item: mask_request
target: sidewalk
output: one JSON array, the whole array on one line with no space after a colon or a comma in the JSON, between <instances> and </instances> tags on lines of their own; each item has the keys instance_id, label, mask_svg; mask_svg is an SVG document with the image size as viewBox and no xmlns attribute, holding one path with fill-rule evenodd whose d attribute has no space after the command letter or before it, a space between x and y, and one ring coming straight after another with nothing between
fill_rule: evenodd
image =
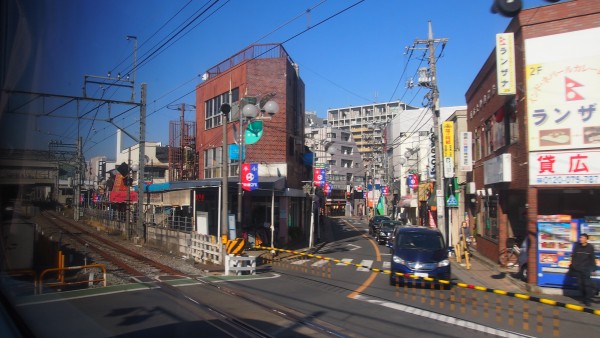
<instances>
[{"instance_id":1,"label":"sidewalk","mask_svg":"<svg viewBox=\"0 0 600 338\"><path fill-rule=\"evenodd\" d=\"M475 250L470 257L470 269L467 269L464 258L461 263L456 262L456 257L452 257L452 272L458 281L488 288L501 290L509 292L521 293L565 303L580 305L579 298L579 292L576 290L566 290L551 288L546 288L532 287L525 282L513 276L517 271L517 269L503 268L480 254ZM593 299L591 308L600 308L599 300Z\"/></svg>"}]
</instances>

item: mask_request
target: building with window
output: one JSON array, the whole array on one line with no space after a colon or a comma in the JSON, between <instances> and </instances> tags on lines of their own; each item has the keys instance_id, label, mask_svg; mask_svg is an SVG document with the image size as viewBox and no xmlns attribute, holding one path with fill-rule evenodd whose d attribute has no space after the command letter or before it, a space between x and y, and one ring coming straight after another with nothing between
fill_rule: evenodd
<instances>
[{"instance_id":1,"label":"building with window","mask_svg":"<svg viewBox=\"0 0 600 338\"><path fill-rule=\"evenodd\" d=\"M326 180L330 185L330 191L326 196L324 207L326 214L342 216L348 214L355 214L360 208L364 209L365 202L361 193L355 197L354 192L360 192L365 185L364 180L365 169L357 145L349 132L327 126L325 120L319 118L313 113L307 113L305 133L306 137L306 146L313 151L315 167L324 167L326 171Z\"/></svg>"},{"instance_id":2,"label":"building with window","mask_svg":"<svg viewBox=\"0 0 600 338\"><path fill-rule=\"evenodd\" d=\"M402 110L393 118L388 126L386 136L387 152L386 175L391 183L391 192L388 199L395 217L408 221L412 224L428 225L429 211L436 212L436 201L434 192L435 168L435 154L432 147L434 141L432 130L433 126L432 113L429 108ZM466 109L466 106L440 107L440 121L444 121L457 112Z\"/></svg>"},{"instance_id":3,"label":"building with window","mask_svg":"<svg viewBox=\"0 0 600 338\"><path fill-rule=\"evenodd\" d=\"M470 214L477 236L477 248L484 255L496 262L513 236L519 241L529 239L529 248L540 248L544 245L558 245L557 239L538 247L537 217L560 214L579 219L600 216L600 141L600 115L596 112L600 87L600 45L592 43L600 34L600 4L593 0L575 0L551 4L521 11L509 24L503 35L496 36L497 46L485 62L466 93L468 129L473 135L473 171L467 179L475 183ZM529 250L528 261L530 283L538 282L537 267L540 263L535 250ZM558 260L568 259L568 248L545 258ZM567 233L566 244L574 240Z\"/></svg>"},{"instance_id":4,"label":"building with window","mask_svg":"<svg viewBox=\"0 0 600 338\"><path fill-rule=\"evenodd\" d=\"M393 101L366 105L329 109L327 113L327 122L329 126L350 134L356 145L363 162L363 166L366 173L365 185L361 189L368 192L367 200L370 208L374 208L374 203L379 197L379 189L374 188L390 184L389 167L388 169L389 148L387 144L387 128L392 120L399 114L404 111L418 109L399 101Z\"/></svg>"},{"instance_id":5,"label":"building with window","mask_svg":"<svg viewBox=\"0 0 600 338\"><path fill-rule=\"evenodd\" d=\"M196 210L208 213L208 234L217 234L221 223L219 191L223 176L228 177L229 214L235 214L238 210L238 191L240 162L258 163L258 189L243 192L241 222L238 226L238 236L244 231L259 228L271 223L271 215L275 215L276 240L286 242L306 232L306 214L310 204L302 188L302 182L309 179L309 167L304 164L304 83L300 77L298 67L280 44L263 44L250 46L211 68L204 75L205 81L196 87L196 149L198 154L200 179L219 183L203 188L206 198L196 202ZM255 144L246 144L240 153L238 143L248 126L247 122L240 127L239 113L247 102L261 105L268 100L274 100L279 106L279 112L263 121L260 139ZM226 120L220 110L221 104L232 102L230 118ZM228 158L223 157L223 123L226 123L227 135ZM274 211L271 198L275 194Z\"/></svg>"}]
</instances>

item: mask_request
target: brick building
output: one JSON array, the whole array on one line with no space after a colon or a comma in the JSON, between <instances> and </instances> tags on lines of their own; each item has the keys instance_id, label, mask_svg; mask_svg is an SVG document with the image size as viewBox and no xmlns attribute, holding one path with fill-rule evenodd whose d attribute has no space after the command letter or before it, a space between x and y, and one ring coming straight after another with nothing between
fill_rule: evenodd
<instances>
[{"instance_id":1,"label":"brick building","mask_svg":"<svg viewBox=\"0 0 600 338\"><path fill-rule=\"evenodd\" d=\"M240 129L238 115L240 103L256 101L259 105L268 99L273 100L279 105L279 112L263 121L263 135L257 143L245 145L245 163L258 163L259 184L256 190L243 193L242 224L238 226L238 236L241 228L260 227L271 221L271 195L275 192L275 224L280 241L287 242L296 234L304 232L307 206L306 195L302 189L302 181L308 180L310 169L303 164L304 140L304 83L300 77L298 68L280 44L263 44L250 46L208 70L204 76L205 81L196 87L197 152L199 157L200 179L221 179L223 175L222 147L223 132L221 104L229 102L231 92L232 112L227 127L227 143L230 147L228 191L230 214L235 214L238 209L239 153L235 140L248 125ZM209 229L214 234L218 222L219 198L215 194L197 206L198 210L205 210L211 213Z\"/></svg>"},{"instance_id":2,"label":"brick building","mask_svg":"<svg viewBox=\"0 0 600 338\"><path fill-rule=\"evenodd\" d=\"M477 250L489 258L497 261L507 244L507 238L529 239L532 250L528 251L529 271L536 272L539 265L537 223L539 215L565 214L578 219L600 215L600 116L597 110L600 90L600 47L596 42L600 34L600 2L593 0L572 0L524 10L512 19L505 32L514 35L514 58L502 55L508 50L499 45L486 61L466 93L468 128L473 134L473 149L474 169L467 179L475 184L469 213L477 235ZM561 268L560 262L570 256L569 248L552 255ZM528 273L528 282L538 284L538 273ZM514 61L514 73L504 67ZM514 82L514 95L506 90ZM562 240L576 240L575 236L568 236ZM515 75L514 81L509 79L510 73Z\"/></svg>"}]
</instances>

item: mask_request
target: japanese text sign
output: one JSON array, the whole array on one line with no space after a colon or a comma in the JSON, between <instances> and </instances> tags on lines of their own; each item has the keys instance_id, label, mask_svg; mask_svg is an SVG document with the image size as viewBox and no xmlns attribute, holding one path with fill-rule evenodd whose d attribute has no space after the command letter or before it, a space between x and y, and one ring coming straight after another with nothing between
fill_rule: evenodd
<instances>
[{"instance_id":1,"label":"japanese text sign","mask_svg":"<svg viewBox=\"0 0 600 338\"><path fill-rule=\"evenodd\" d=\"M529 169L530 185L577 185L600 184L600 150L587 150L585 151L545 152L533 152L529 154Z\"/></svg>"},{"instance_id":2,"label":"japanese text sign","mask_svg":"<svg viewBox=\"0 0 600 338\"><path fill-rule=\"evenodd\" d=\"M514 33L501 33L496 35L496 52L497 74L497 79L498 95L516 95L516 74L515 67L514 44Z\"/></svg>"},{"instance_id":3,"label":"japanese text sign","mask_svg":"<svg viewBox=\"0 0 600 338\"><path fill-rule=\"evenodd\" d=\"M259 179L258 170L258 163L243 163L242 166L242 188L246 191L252 191L258 188L258 177Z\"/></svg>"}]
</instances>

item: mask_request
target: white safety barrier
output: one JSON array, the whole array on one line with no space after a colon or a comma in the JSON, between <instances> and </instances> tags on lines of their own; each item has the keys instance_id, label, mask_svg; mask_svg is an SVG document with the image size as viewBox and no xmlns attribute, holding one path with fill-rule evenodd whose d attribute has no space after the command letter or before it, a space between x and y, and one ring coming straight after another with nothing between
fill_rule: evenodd
<instances>
[{"instance_id":1,"label":"white safety barrier","mask_svg":"<svg viewBox=\"0 0 600 338\"><path fill-rule=\"evenodd\" d=\"M232 254L228 254L225 258L225 275L230 275L231 271L237 275L241 275L248 271L250 275L256 275L256 256L236 256Z\"/></svg>"}]
</instances>

